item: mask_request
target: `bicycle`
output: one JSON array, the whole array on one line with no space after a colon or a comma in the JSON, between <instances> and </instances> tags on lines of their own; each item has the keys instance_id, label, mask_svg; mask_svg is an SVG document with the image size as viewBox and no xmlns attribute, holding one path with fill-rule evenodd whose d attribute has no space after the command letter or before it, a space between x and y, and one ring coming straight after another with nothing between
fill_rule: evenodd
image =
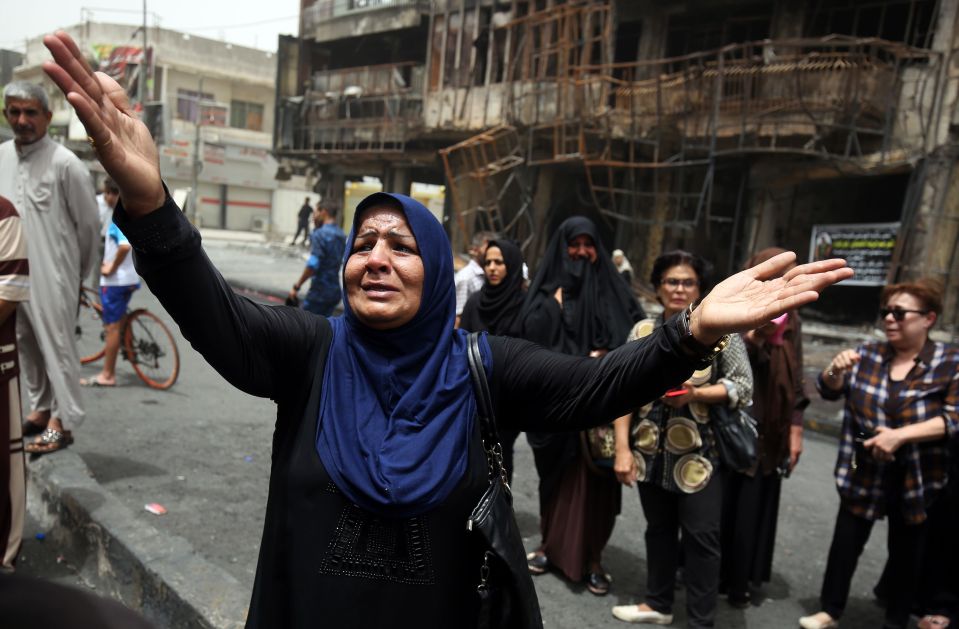
<instances>
[{"instance_id":1,"label":"bicycle","mask_svg":"<svg viewBox=\"0 0 959 629\"><path fill-rule=\"evenodd\" d=\"M149 387L161 390L169 389L177 380L180 364L178 351L173 335L158 317L143 307L127 311L121 332L121 355L130 363L138 377ZM88 364L101 359L105 353L105 335L102 322L102 308L97 291L88 287L83 287L80 293L78 318L75 333L81 364ZM95 323L97 327L95 332L89 328Z\"/></svg>"}]
</instances>

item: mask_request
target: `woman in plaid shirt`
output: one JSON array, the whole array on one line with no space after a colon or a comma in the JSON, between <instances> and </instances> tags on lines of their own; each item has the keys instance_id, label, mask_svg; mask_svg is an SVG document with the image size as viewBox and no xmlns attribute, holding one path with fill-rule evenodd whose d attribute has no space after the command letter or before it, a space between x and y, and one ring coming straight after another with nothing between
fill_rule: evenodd
<instances>
[{"instance_id":1,"label":"woman in plaid shirt","mask_svg":"<svg viewBox=\"0 0 959 629\"><path fill-rule=\"evenodd\" d=\"M887 342L867 342L856 349L841 351L820 375L817 385L823 399L846 398L843 427L835 475L841 501L821 593L822 612L799 619L803 629L835 628L844 609L856 564L876 520L888 515L890 586L884 627L906 627L920 571L920 557L930 509L947 483L948 452L947 439L955 439L959 431L959 348L930 340L929 333L942 309L941 291L927 282L890 285L882 290L880 312Z\"/></svg>"}]
</instances>

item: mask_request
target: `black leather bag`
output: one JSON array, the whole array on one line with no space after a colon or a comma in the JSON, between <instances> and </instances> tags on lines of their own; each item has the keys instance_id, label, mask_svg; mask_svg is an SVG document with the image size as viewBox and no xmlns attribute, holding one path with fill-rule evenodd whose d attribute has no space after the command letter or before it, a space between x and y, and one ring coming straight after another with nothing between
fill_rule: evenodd
<instances>
[{"instance_id":1,"label":"black leather bag","mask_svg":"<svg viewBox=\"0 0 959 629\"><path fill-rule=\"evenodd\" d=\"M502 458L502 448L498 438L487 379L480 352L478 334L472 332L468 337L468 359L477 405L477 415L488 466L490 484L473 510L467 524L468 530L477 537L477 544L482 550L478 565L479 577L477 591L480 601L478 629L542 629L543 625L537 596L528 570L522 541L512 508L512 499Z\"/></svg>"},{"instance_id":2,"label":"black leather bag","mask_svg":"<svg viewBox=\"0 0 959 629\"><path fill-rule=\"evenodd\" d=\"M722 464L735 471L743 473L752 471L756 465L758 453L758 432L756 422L749 414L740 409L731 409L722 404L714 404L710 409L712 417L711 426L716 438L717 447Z\"/></svg>"}]
</instances>

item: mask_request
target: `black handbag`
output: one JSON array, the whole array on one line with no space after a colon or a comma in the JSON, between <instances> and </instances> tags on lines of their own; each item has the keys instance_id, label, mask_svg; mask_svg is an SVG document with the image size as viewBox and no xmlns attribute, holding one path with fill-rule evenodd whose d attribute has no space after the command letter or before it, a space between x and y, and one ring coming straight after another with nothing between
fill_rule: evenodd
<instances>
[{"instance_id":1,"label":"black handbag","mask_svg":"<svg viewBox=\"0 0 959 629\"><path fill-rule=\"evenodd\" d=\"M756 465L758 453L758 433L756 421L747 413L740 409L731 409L722 404L714 404L710 409L712 417L711 427L715 435L719 457L723 465L735 471L743 473L752 471Z\"/></svg>"},{"instance_id":2,"label":"black handbag","mask_svg":"<svg viewBox=\"0 0 959 629\"><path fill-rule=\"evenodd\" d=\"M512 507L512 499L505 469L502 462L502 447L498 438L487 379L480 352L478 334L472 332L468 337L468 360L476 400L480 431L487 460L490 484L473 510L467 523L467 529L476 537L481 551L477 591L480 601L478 629L542 629L543 625L537 596L527 566L522 540Z\"/></svg>"}]
</instances>

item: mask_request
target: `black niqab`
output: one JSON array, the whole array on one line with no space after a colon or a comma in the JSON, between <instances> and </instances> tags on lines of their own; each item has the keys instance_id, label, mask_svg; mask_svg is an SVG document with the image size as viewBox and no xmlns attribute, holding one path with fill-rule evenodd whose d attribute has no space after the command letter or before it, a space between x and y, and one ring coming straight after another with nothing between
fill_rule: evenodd
<instances>
[{"instance_id":1,"label":"black niqab","mask_svg":"<svg viewBox=\"0 0 959 629\"><path fill-rule=\"evenodd\" d=\"M522 315L525 337L551 349L573 355L585 356L595 349L613 349L625 343L628 333L636 321L645 318L645 314L627 285L623 282L605 249L591 220L581 216L574 216L564 221L549 242L541 264L528 292ZM591 263L587 260L572 260L567 253L568 242L580 235L588 235L593 241L597 254L596 262ZM563 304L560 308L554 297L556 289L563 288Z\"/></svg>"},{"instance_id":2,"label":"black niqab","mask_svg":"<svg viewBox=\"0 0 959 629\"><path fill-rule=\"evenodd\" d=\"M500 284L493 286L487 280L479 293L471 297L463 311L460 328L471 331L487 331L491 334L516 337L522 336L522 321L520 315L525 298L523 271L523 256L519 247L510 240L489 241L488 248L497 247L502 253L507 272Z\"/></svg>"}]
</instances>

